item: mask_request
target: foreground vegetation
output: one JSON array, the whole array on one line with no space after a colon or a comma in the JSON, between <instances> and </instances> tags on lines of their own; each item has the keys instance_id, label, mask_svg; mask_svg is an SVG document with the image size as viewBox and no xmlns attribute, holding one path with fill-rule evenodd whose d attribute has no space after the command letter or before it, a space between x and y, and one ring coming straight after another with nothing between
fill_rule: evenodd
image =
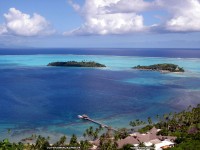
<instances>
[{"instance_id":1,"label":"foreground vegetation","mask_svg":"<svg viewBox=\"0 0 200 150\"><path fill-rule=\"evenodd\" d=\"M87 62L85 61L78 62L76 61L69 61L65 62L52 62L47 65L48 66L57 66L72 67L107 67L103 64L102 64L92 61Z\"/></svg>"},{"instance_id":2,"label":"foreground vegetation","mask_svg":"<svg viewBox=\"0 0 200 150\"><path fill-rule=\"evenodd\" d=\"M147 117L147 121L143 121L138 119L131 121L130 124L132 127L141 126L145 126L137 131L142 133L146 133L148 131L154 126L157 128L162 129L158 133L159 135L168 136L175 136L177 137L175 141L176 145L169 150L199 150L200 148L200 103L197 107L193 108L190 106L185 110L181 112L177 113L173 113L165 114L161 116L156 115L157 123L153 123L151 117ZM53 147L66 147L69 149L77 149L86 150L90 149L93 145L88 140L95 140L99 139L99 144L98 148L101 150L117 150L117 140L126 138L129 134L129 130L125 128L119 129L118 132L114 132L108 129L105 133L101 134L104 130L100 127L95 129L92 127L86 129L83 135L85 140L78 142L77 137L73 134L68 143L66 141L67 137L63 136L55 143L50 146ZM0 142L0 150L44 150L50 147L49 139L41 136L34 136L35 140L35 144L27 144L23 142L15 143L11 143L6 139ZM123 146L120 150L127 150L131 149L132 145L128 144ZM140 143L141 148L145 144ZM26 138L29 139L31 138Z\"/></svg>"},{"instance_id":3,"label":"foreground vegetation","mask_svg":"<svg viewBox=\"0 0 200 150\"><path fill-rule=\"evenodd\" d=\"M132 68L136 69L147 70L159 71L163 71L176 72L184 72L184 69L180 67L179 66L174 64L169 64L165 63L163 64L157 64L146 66L141 66L139 65Z\"/></svg>"},{"instance_id":4,"label":"foreground vegetation","mask_svg":"<svg viewBox=\"0 0 200 150\"><path fill-rule=\"evenodd\" d=\"M198 104L197 107L193 108L190 106L185 110L181 112L177 113L173 113L165 114L162 116L157 115L156 117L158 122L154 124L149 116L148 121L148 125L140 129L139 128L139 132L144 133L148 131L154 126L159 129L161 129L158 133L159 135L168 136L173 136L177 137L175 141L176 145L172 148L169 149L172 150L199 150L200 148L200 104ZM137 126L145 123L142 121L137 120L135 121L130 122L130 125Z\"/></svg>"}]
</instances>

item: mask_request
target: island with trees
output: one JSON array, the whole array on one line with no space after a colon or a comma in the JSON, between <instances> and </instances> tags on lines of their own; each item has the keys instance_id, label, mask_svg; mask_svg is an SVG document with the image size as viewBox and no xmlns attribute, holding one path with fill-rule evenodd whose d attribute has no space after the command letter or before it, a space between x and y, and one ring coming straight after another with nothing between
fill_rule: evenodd
<instances>
[{"instance_id":1,"label":"island with trees","mask_svg":"<svg viewBox=\"0 0 200 150\"><path fill-rule=\"evenodd\" d=\"M184 72L184 69L183 68L178 66L179 65L173 64L164 63L162 64L157 64L146 66L140 66L140 65L133 67L133 69L146 70L156 71L165 72Z\"/></svg>"},{"instance_id":2,"label":"island with trees","mask_svg":"<svg viewBox=\"0 0 200 150\"><path fill-rule=\"evenodd\" d=\"M70 67L107 67L103 64L102 64L92 61L83 61L79 62L75 61L68 61L66 62L52 62L47 65L48 66L55 66Z\"/></svg>"}]
</instances>

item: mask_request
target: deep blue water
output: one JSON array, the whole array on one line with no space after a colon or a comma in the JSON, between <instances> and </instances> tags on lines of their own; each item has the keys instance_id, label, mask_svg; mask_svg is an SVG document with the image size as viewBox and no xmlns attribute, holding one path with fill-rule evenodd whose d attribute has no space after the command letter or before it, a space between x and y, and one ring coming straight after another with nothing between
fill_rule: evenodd
<instances>
[{"instance_id":1,"label":"deep blue water","mask_svg":"<svg viewBox=\"0 0 200 150\"><path fill-rule=\"evenodd\" d=\"M130 48L101 48L52 48L43 48L39 49L39 48L34 49L32 48L16 49L12 49L0 48L0 55L25 55L44 54L67 54L86 55L107 55L126 56L135 56L154 57L173 57L178 58L176 57L185 58L200 58L200 49L196 49L178 48Z\"/></svg>"},{"instance_id":2,"label":"deep blue water","mask_svg":"<svg viewBox=\"0 0 200 150\"><path fill-rule=\"evenodd\" d=\"M85 69L81 70L76 68L69 69L57 68L40 68L38 69L5 69L1 70L1 104L0 108L2 113L0 115L1 118L6 118L6 121L15 123L16 122L39 124L46 124L53 123L53 120L62 120L68 122L77 120L77 115L82 113L91 114L90 116L99 118L125 113L143 111L150 105L160 105L159 101L155 100L155 98L166 93L173 94L173 88L187 88L183 86L165 85L149 85L145 86L137 84L132 84L121 82L123 80L130 78L137 78L138 76L146 78L150 78L155 77L159 78L161 74L155 73L150 73L146 74L145 72L142 74L137 72L105 71L94 69ZM173 80L173 78L169 76L169 80ZM101 113L105 111L105 115Z\"/></svg>"},{"instance_id":3,"label":"deep blue water","mask_svg":"<svg viewBox=\"0 0 200 150\"><path fill-rule=\"evenodd\" d=\"M153 49L151 54L159 57L109 56L110 50L107 55L95 55L91 52L92 55L87 55L83 51L84 55L70 55L66 54L58 55L53 54L27 55L23 50L19 52L22 55L0 55L0 139L8 137L15 141L28 136L34 133L38 134L47 135L57 138L63 134L71 135L73 132L80 137L86 128L94 124L79 120L76 115L85 113L91 117L112 126L116 128L124 127L128 127L129 121L138 118L145 119L149 116L153 117L159 114L163 114L173 111L179 111L190 105L194 106L200 102L200 59L195 53L200 53L198 50L188 50L183 52L181 56L181 50L175 50L169 49L156 54ZM141 64L145 65L164 62L177 64L184 68L187 72L180 74L162 74L158 72L140 71L131 69L132 66ZM77 68L47 67L47 62L60 61L67 60L92 60L106 64L107 68L103 69L87 68ZM171 57L161 57L160 56L167 52ZM6 133L8 128L12 130L11 134ZM181 58L186 56L186 54L194 58ZM131 55L136 55L130 51ZM105 48L102 52L106 53ZM178 58L174 57L179 54ZM151 51L146 49L144 51ZM193 55L197 56L196 59ZM117 51L123 51L118 49Z\"/></svg>"}]
</instances>

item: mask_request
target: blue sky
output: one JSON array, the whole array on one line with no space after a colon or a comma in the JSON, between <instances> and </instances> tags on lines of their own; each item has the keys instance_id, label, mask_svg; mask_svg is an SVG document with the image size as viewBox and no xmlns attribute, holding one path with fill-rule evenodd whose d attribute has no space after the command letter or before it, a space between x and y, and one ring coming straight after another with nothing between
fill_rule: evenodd
<instances>
[{"instance_id":1,"label":"blue sky","mask_svg":"<svg viewBox=\"0 0 200 150\"><path fill-rule=\"evenodd\" d=\"M179 48L200 48L200 0L116 0L18 0L0 0L0 48L5 47L72 47L103 47L107 48L111 47L116 48L144 48L153 47L166 48L170 47Z\"/></svg>"}]
</instances>

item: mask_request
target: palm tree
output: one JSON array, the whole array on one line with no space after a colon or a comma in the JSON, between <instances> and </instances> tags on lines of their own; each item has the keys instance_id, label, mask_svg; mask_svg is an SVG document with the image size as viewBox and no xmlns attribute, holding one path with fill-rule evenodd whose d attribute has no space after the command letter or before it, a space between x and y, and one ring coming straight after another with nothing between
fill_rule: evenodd
<instances>
[{"instance_id":1,"label":"palm tree","mask_svg":"<svg viewBox=\"0 0 200 150\"><path fill-rule=\"evenodd\" d=\"M100 138L100 143L99 148L102 150L116 150L117 148L117 143L113 141L109 138L108 139L108 135L107 134L103 134Z\"/></svg>"},{"instance_id":2,"label":"palm tree","mask_svg":"<svg viewBox=\"0 0 200 150\"><path fill-rule=\"evenodd\" d=\"M95 131L91 125L88 129L87 128L83 134L84 138L88 139L89 140L94 140L98 138L98 135L100 131L101 130L103 129L99 127L100 128L96 128Z\"/></svg>"},{"instance_id":3,"label":"palm tree","mask_svg":"<svg viewBox=\"0 0 200 150\"><path fill-rule=\"evenodd\" d=\"M77 138L75 134L73 134L70 140L69 145L70 146L79 146L79 144L77 140Z\"/></svg>"},{"instance_id":4,"label":"palm tree","mask_svg":"<svg viewBox=\"0 0 200 150\"><path fill-rule=\"evenodd\" d=\"M58 140L60 141L56 142L55 146L64 146L64 142L65 143L67 138L65 137L67 136L63 136Z\"/></svg>"},{"instance_id":5,"label":"palm tree","mask_svg":"<svg viewBox=\"0 0 200 150\"><path fill-rule=\"evenodd\" d=\"M49 146L49 143L47 139L46 138L39 135L36 141L35 148L36 149L44 150L48 148L47 147Z\"/></svg>"},{"instance_id":6,"label":"palm tree","mask_svg":"<svg viewBox=\"0 0 200 150\"><path fill-rule=\"evenodd\" d=\"M148 122L150 126L152 124L152 120L151 117L148 117Z\"/></svg>"},{"instance_id":7,"label":"palm tree","mask_svg":"<svg viewBox=\"0 0 200 150\"><path fill-rule=\"evenodd\" d=\"M133 127L142 125L147 124L143 121L138 119L132 121L131 122L130 120L129 125Z\"/></svg>"},{"instance_id":8,"label":"palm tree","mask_svg":"<svg viewBox=\"0 0 200 150\"><path fill-rule=\"evenodd\" d=\"M83 150L87 150L91 148L92 146L91 142L90 144L87 140L83 141L80 141L80 149Z\"/></svg>"}]
</instances>

